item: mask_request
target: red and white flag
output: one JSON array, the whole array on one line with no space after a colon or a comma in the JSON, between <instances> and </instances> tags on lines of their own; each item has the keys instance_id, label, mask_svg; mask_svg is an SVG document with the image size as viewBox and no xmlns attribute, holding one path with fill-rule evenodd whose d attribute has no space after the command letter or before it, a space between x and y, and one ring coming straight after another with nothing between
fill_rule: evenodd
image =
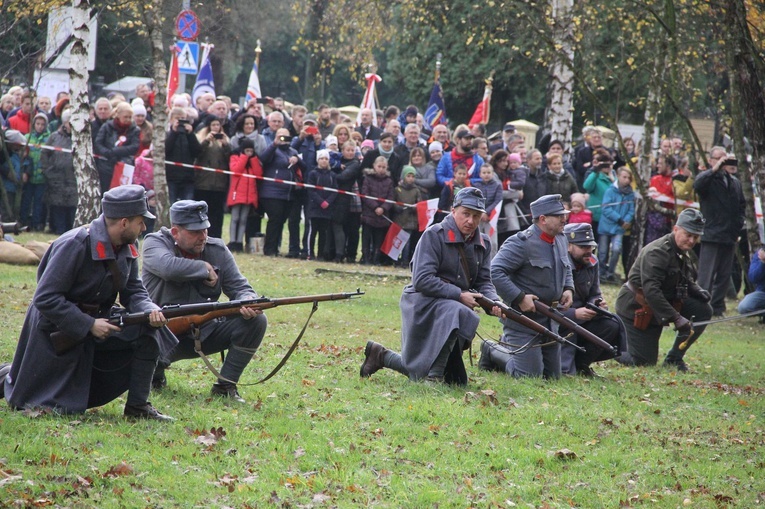
<instances>
[{"instance_id":1,"label":"red and white flag","mask_svg":"<svg viewBox=\"0 0 765 509\"><path fill-rule=\"evenodd\" d=\"M489 213L489 223L490 225L489 236L493 238L497 231L497 226L502 204L502 200L500 200L496 206Z\"/></svg>"},{"instance_id":2,"label":"red and white flag","mask_svg":"<svg viewBox=\"0 0 765 509\"><path fill-rule=\"evenodd\" d=\"M394 260L398 260L411 235L395 223L391 223L385 238L380 248L382 252Z\"/></svg>"},{"instance_id":3,"label":"red and white flag","mask_svg":"<svg viewBox=\"0 0 765 509\"><path fill-rule=\"evenodd\" d=\"M172 99L178 90L179 84L179 72L177 58L178 48L174 45L171 50L171 56L170 69L168 74L166 94L166 102L168 109L172 108Z\"/></svg>"},{"instance_id":4,"label":"red and white flag","mask_svg":"<svg viewBox=\"0 0 765 509\"><path fill-rule=\"evenodd\" d=\"M486 124L489 122L490 112L490 103L492 92L492 86L490 82L487 82L482 100L478 105L468 124L471 129L478 124Z\"/></svg>"},{"instance_id":5,"label":"red and white flag","mask_svg":"<svg viewBox=\"0 0 765 509\"><path fill-rule=\"evenodd\" d=\"M132 183L135 167L131 165L121 162L117 162L114 167L112 179L110 185L110 189L123 185L133 184Z\"/></svg>"},{"instance_id":6,"label":"red and white flag","mask_svg":"<svg viewBox=\"0 0 765 509\"><path fill-rule=\"evenodd\" d=\"M437 212L439 199L437 197L432 199L418 202L416 205L417 210L419 231L421 232L431 225Z\"/></svg>"},{"instance_id":7,"label":"red and white flag","mask_svg":"<svg viewBox=\"0 0 765 509\"><path fill-rule=\"evenodd\" d=\"M376 104L376 95L375 91L376 83L382 82L382 78L378 75L373 73L368 73L364 75L367 82L367 88L363 98L357 118L356 124L357 126L361 125L361 110L368 109L372 110L372 124L377 127Z\"/></svg>"}]
</instances>

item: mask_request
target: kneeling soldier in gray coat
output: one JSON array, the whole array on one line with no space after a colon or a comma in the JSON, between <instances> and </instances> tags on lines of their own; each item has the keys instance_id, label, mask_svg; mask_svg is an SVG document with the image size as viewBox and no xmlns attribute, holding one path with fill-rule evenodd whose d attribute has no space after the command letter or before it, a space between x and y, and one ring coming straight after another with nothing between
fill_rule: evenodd
<instances>
[{"instance_id":1,"label":"kneeling soldier in gray coat","mask_svg":"<svg viewBox=\"0 0 765 509\"><path fill-rule=\"evenodd\" d=\"M467 376L461 353L469 347L479 325L479 317L474 310L478 305L475 300L480 294L492 300L499 300L489 277L491 243L488 237L477 230L485 210L485 200L480 190L469 187L459 191L455 197L452 212L443 221L428 228L423 234L416 248L411 264L412 282L404 288L400 303L402 318L402 353L399 354L371 341L366 345L364 362L360 371L361 377L368 377L385 366L408 376L413 380L427 380L466 385ZM499 308L494 308L494 314L499 316Z\"/></svg>"},{"instance_id":2,"label":"kneeling soldier in gray coat","mask_svg":"<svg viewBox=\"0 0 765 509\"><path fill-rule=\"evenodd\" d=\"M6 371L4 392L10 406L16 409L49 408L62 413L82 413L88 408L104 405L128 390L124 416L168 421L173 419L158 412L148 401L152 378L160 351L157 329L165 325L167 320L151 300L139 277L137 238L146 229L144 218L155 218L148 212L144 187L126 184L106 192L102 200L103 214L90 224L69 231L54 241L42 259L38 271L38 285L24 322L15 356L9 370L0 368L0 372ZM121 329L107 320L118 295L125 309L132 313L150 311L149 325L131 325ZM66 351L55 351L51 338L53 332L59 332L79 343Z\"/></svg>"},{"instance_id":3,"label":"kneeling soldier in gray coat","mask_svg":"<svg viewBox=\"0 0 765 509\"><path fill-rule=\"evenodd\" d=\"M534 224L526 230L518 233L505 241L491 263L491 279L504 302L515 307L535 321L549 329L551 320L543 315L536 312L534 301L538 299L549 306L559 306L563 312L571 306L573 297L573 282L570 259L567 252L567 242L562 234L568 214L561 201L561 195L545 195L529 204ZM514 377L531 377L560 378L561 371L559 343L548 344L533 331L510 319L503 319L503 342L519 346L529 344L531 348L511 356L490 348L487 342L482 345L479 365L481 369L503 371Z\"/></svg>"},{"instance_id":4,"label":"kneeling soldier in gray coat","mask_svg":"<svg viewBox=\"0 0 765 509\"><path fill-rule=\"evenodd\" d=\"M207 230L210 225L207 214L208 207L204 201L181 200L173 204L170 211L172 227L147 235L143 245L143 280L151 297L158 305L189 304L217 301L222 292L231 300L253 299L259 297L238 269L233 257L221 239L207 237ZM266 316L259 310L242 307L237 318L221 318L205 323L199 332L203 353L208 354L229 350L219 374L227 380L219 380L212 386L212 394L245 403L238 392L236 383L262 341L267 327ZM175 361L199 357L194 348L194 338L190 332L178 337L179 342L172 350L163 352L153 382L155 389L166 386L164 369Z\"/></svg>"}]
</instances>

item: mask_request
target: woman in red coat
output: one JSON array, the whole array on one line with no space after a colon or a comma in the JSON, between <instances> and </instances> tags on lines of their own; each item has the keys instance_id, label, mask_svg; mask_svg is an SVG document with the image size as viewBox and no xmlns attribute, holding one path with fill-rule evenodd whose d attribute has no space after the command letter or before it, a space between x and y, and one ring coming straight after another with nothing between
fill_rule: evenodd
<instances>
[{"instance_id":1,"label":"woman in red coat","mask_svg":"<svg viewBox=\"0 0 765 509\"><path fill-rule=\"evenodd\" d=\"M255 154L253 141L248 138L241 138L238 149L230 158L229 168L233 175L231 176L227 200L227 204L231 212L230 235L229 249L233 252L243 252L243 240L249 214L258 208L258 199L256 179L246 175L263 176L263 171L260 161Z\"/></svg>"}]
</instances>

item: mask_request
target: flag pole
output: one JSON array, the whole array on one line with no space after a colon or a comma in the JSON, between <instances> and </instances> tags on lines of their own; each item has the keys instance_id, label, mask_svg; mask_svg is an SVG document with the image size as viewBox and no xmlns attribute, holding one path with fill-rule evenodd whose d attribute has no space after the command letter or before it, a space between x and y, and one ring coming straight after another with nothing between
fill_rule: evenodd
<instances>
[{"instance_id":1,"label":"flag pole","mask_svg":"<svg viewBox=\"0 0 765 509\"><path fill-rule=\"evenodd\" d=\"M254 49L255 55L255 63L258 70L259 75L260 62L260 58L262 50L261 45L261 40L257 38L256 43L256 48ZM259 104L261 118L265 118L265 109L263 104Z\"/></svg>"},{"instance_id":2,"label":"flag pole","mask_svg":"<svg viewBox=\"0 0 765 509\"><path fill-rule=\"evenodd\" d=\"M374 96L375 104L376 108L382 108L377 94L377 85L374 88ZM376 64L372 62L369 66L370 73L376 74ZM374 120L373 125L377 125L377 111L372 111ZM381 125L377 127L382 127Z\"/></svg>"},{"instance_id":3,"label":"flag pole","mask_svg":"<svg viewBox=\"0 0 765 509\"><path fill-rule=\"evenodd\" d=\"M442 55L441 53L437 53L436 58L436 67L435 74L434 83L438 82L440 78L440 74L441 64Z\"/></svg>"},{"instance_id":4,"label":"flag pole","mask_svg":"<svg viewBox=\"0 0 765 509\"><path fill-rule=\"evenodd\" d=\"M495 69L492 69L489 77L485 81L486 88L490 89L489 90L489 95L493 90L493 77L495 73ZM487 124L489 120L490 114L491 94L487 103L484 118L483 124Z\"/></svg>"}]
</instances>

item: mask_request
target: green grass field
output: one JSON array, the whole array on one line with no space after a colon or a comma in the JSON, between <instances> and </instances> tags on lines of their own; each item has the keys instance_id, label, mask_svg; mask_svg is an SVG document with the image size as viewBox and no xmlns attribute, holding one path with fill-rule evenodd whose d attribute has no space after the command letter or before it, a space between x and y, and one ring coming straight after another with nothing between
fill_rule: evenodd
<instances>
[{"instance_id":1,"label":"green grass field","mask_svg":"<svg viewBox=\"0 0 765 509\"><path fill-rule=\"evenodd\" d=\"M272 298L363 289L362 299L321 304L299 348L279 375L262 385L239 387L247 405L227 404L208 396L213 377L199 360L184 361L167 370L168 388L152 397L153 404L178 420L170 424L128 421L122 418L123 398L79 416L57 416L36 412L17 412L0 403L0 507L144 508L273 507L296 508L321 507L460 508L471 507L606 508L637 507L750 508L765 505L765 330L754 318L711 326L685 357L693 370L688 375L661 368L625 368L611 361L595 367L604 379L518 380L468 366L470 382L466 389L415 383L385 369L369 379L358 378L365 342L371 338L397 350L400 345L399 295L408 280L406 271L236 255L241 268L258 292ZM0 266L0 360L11 360L26 309L35 289L36 267ZM274 367L303 324L311 306L303 305L268 310L269 328L264 342L242 379L242 385L257 380ZM496 319L483 314L480 334L495 338L501 330ZM672 345L669 330L662 339L661 355ZM614 302L616 286L607 286L607 299ZM475 365L480 344L478 339L473 349Z\"/></svg>"}]
</instances>

